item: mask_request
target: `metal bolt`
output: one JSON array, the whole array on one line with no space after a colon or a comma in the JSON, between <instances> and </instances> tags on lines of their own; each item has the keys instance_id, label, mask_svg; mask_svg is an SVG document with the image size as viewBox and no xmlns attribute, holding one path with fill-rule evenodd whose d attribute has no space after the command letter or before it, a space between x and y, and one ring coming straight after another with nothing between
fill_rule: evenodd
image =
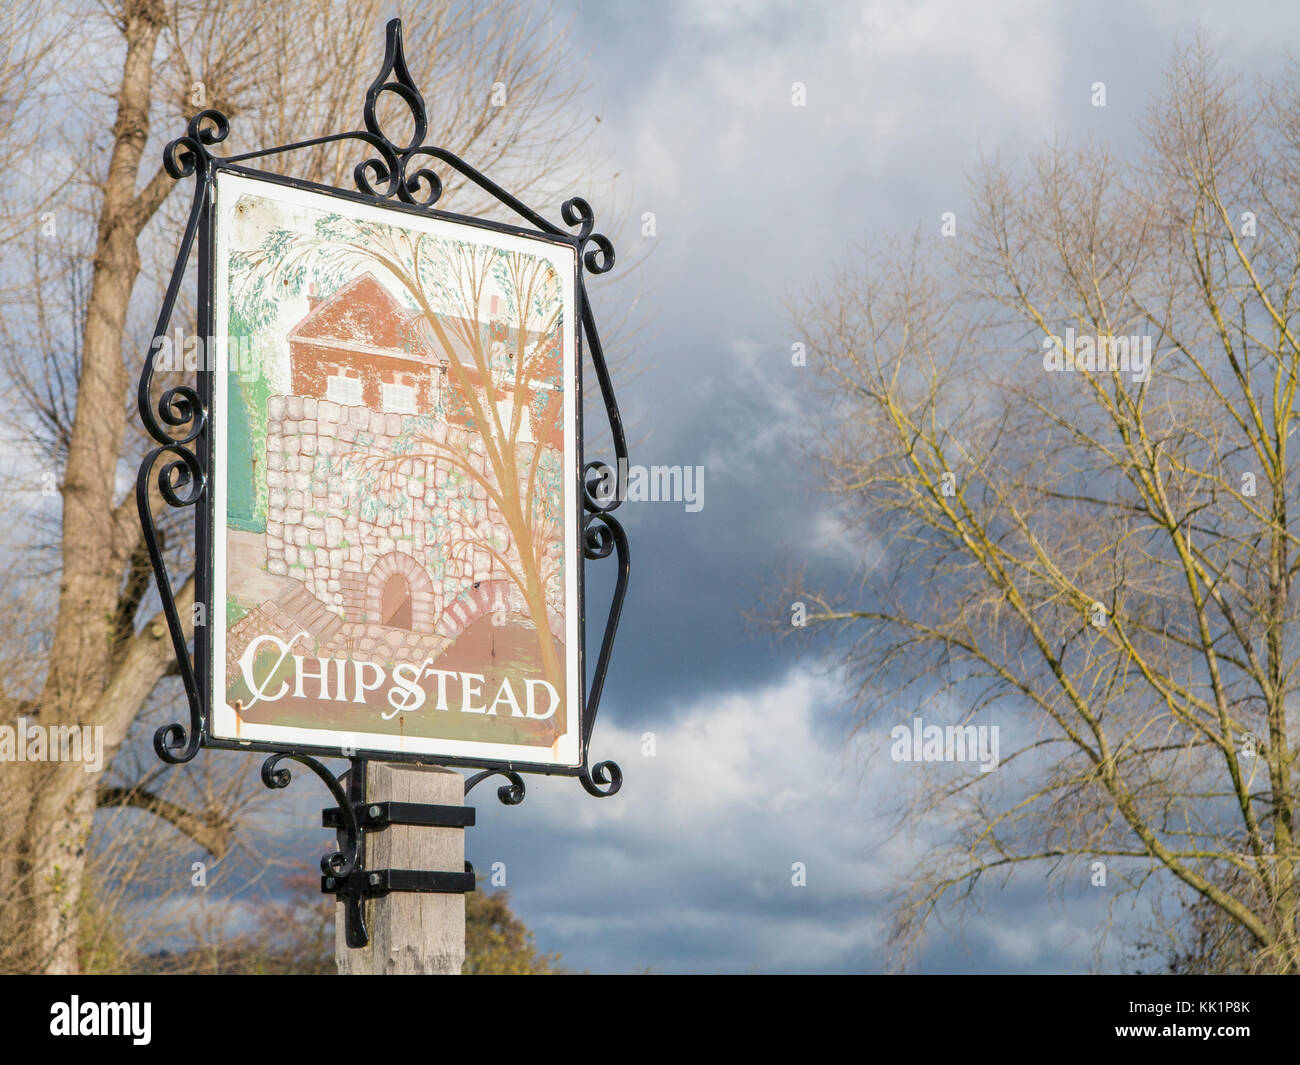
<instances>
[{"instance_id":1,"label":"metal bolt","mask_svg":"<svg viewBox=\"0 0 1300 1065\"><path fill-rule=\"evenodd\" d=\"M377 819L381 816L381 811L380 807L376 805L371 805L368 810L368 816L372 819Z\"/></svg>"},{"instance_id":2,"label":"metal bolt","mask_svg":"<svg viewBox=\"0 0 1300 1065\"><path fill-rule=\"evenodd\" d=\"M333 889L335 886L335 880L331 877L327 877L325 881L326 888Z\"/></svg>"},{"instance_id":3,"label":"metal bolt","mask_svg":"<svg viewBox=\"0 0 1300 1065\"><path fill-rule=\"evenodd\" d=\"M380 884L381 878L378 873L371 873L369 877L369 882L371 886L377 886Z\"/></svg>"}]
</instances>

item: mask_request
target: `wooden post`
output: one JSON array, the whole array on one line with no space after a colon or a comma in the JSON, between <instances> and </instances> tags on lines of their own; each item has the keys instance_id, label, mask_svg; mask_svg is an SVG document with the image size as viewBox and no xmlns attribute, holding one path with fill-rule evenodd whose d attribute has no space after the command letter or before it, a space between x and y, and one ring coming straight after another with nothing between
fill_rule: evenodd
<instances>
[{"instance_id":1,"label":"wooden post","mask_svg":"<svg viewBox=\"0 0 1300 1065\"><path fill-rule=\"evenodd\" d=\"M353 950L346 945L343 903L336 903L336 961L341 975L379 975L460 974L465 956L465 906L463 894L395 892L365 901L366 921L371 936L367 947ZM464 828L393 825L366 834L366 868L371 869L403 869L460 872L464 870ZM390 801L453 806L464 806L464 777L455 771L434 767L367 762L366 802Z\"/></svg>"}]
</instances>

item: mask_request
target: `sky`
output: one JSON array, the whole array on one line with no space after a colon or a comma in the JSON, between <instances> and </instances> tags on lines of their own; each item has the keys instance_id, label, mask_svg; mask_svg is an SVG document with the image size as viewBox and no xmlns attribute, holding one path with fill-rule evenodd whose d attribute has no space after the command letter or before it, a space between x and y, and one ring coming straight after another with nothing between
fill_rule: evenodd
<instances>
[{"instance_id":1,"label":"sky","mask_svg":"<svg viewBox=\"0 0 1300 1065\"><path fill-rule=\"evenodd\" d=\"M639 330L626 352L612 349L620 404L631 426L633 463L703 466L704 507L690 514L681 503L626 503L621 511L632 544L632 583L593 743L593 758L620 761L626 784L614 799L590 799L573 780L532 779L521 807L499 807L486 784L473 795L479 813L466 850L480 872L503 861L513 904L545 950L560 950L570 967L595 972L879 972L890 966L891 899L942 822L900 833L895 804L920 767L889 760L887 730L852 733L850 701L832 663L747 622L792 567L843 580L863 553L865 539L839 525L798 445L817 412L790 353L795 336L787 307L866 242L938 234L943 211L963 212L966 174L985 156L1013 162L1052 140L1108 142L1119 153L1135 151L1136 126L1175 46L1202 30L1237 70L1270 74L1287 60L1278 42L1299 39L1300 10L1280 3L956 3L594 3L558 6L589 59L588 92L609 183L591 183L598 228L612 209L624 219L612 236L622 261L639 263L627 282L592 281L597 312L616 321L634 297ZM979 887L970 907L946 912L917 948L914 968L924 972L1081 972L1124 965L1122 935L1098 939L1113 900L1079 872L1053 890L1041 871ZM1115 913L1121 932L1141 917L1122 903ZM1092 106L1097 81L1106 83L1106 107ZM804 84L806 107L792 105L793 84ZM654 236L641 235L645 213L654 213Z\"/></svg>"}]
</instances>

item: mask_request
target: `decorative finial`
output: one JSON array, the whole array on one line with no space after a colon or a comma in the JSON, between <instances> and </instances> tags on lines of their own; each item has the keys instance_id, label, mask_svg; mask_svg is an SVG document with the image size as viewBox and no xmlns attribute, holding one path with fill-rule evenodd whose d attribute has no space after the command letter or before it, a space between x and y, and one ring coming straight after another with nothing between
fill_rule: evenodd
<instances>
[{"instance_id":1,"label":"decorative finial","mask_svg":"<svg viewBox=\"0 0 1300 1065\"><path fill-rule=\"evenodd\" d=\"M424 101L409 72L404 55L401 19L395 18L387 22L385 59L380 72L367 92L364 114L365 125L368 131L397 146L382 130L376 116L376 105L381 92L391 92L400 97L411 110L415 127L411 142L397 150L403 154L423 144L427 131L427 118Z\"/></svg>"}]
</instances>

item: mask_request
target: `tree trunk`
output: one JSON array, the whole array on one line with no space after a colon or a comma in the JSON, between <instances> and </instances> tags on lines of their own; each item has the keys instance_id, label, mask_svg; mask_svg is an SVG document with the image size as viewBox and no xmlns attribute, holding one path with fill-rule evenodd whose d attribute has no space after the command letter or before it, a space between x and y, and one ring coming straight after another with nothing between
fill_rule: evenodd
<instances>
[{"instance_id":1,"label":"tree trunk","mask_svg":"<svg viewBox=\"0 0 1300 1065\"><path fill-rule=\"evenodd\" d=\"M154 52L166 15L159 0L132 0L125 9L126 52L93 268L76 410L63 483L62 564L57 620L39 712L41 725L101 725L102 697L110 676L121 575L140 534L121 520L114 501L116 467L122 450L129 383L122 348L130 297L140 268L137 240L144 221L134 192L148 135ZM98 778L78 764L52 763L30 773L31 799L18 841L21 914L15 931L25 940L21 952L40 970L55 973L76 972L79 907L88 838L94 815Z\"/></svg>"}]
</instances>

